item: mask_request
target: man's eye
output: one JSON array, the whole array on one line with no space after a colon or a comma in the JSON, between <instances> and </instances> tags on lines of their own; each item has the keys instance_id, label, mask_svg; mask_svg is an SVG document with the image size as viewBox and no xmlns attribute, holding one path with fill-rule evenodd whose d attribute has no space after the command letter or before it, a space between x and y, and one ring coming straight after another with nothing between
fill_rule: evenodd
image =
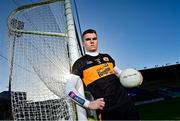
<instances>
[{"instance_id":1,"label":"man's eye","mask_svg":"<svg viewBox=\"0 0 180 121\"><path fill-rule=\"evenodd\" d=\"M93 40L97 40L97 37L93 37L95 38L87 38L84 40L88 41Z\"/></svg>"},{"instance_id":2,"label":"man's eye","mask_svg":"<svg viewBox=\"0 0 180 121\"><path fill-rule=\"evenodd\" d=\"M87 38L84 40L89 41L91 40L91 38Z\"/></svg>"}]
</instances>

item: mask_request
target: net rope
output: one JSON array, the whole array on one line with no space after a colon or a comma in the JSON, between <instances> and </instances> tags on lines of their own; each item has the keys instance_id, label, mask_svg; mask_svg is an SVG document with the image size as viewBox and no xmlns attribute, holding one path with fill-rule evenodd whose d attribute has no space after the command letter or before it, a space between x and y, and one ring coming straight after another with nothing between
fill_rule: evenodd
<instances>
[{"instance_id":1,"label":"net rope","mask_svg":"<svg viewBox=\"0 0 180 121\"><path fill-rule=\"evenodd\" d=\"M11 90L12 112L14 120L73 120L76 118L73 105L71 101L67 98L64 92L65 85L67 76L70 72L69 57L67 45L68 41L68 37L62 37L58 36L26 34L18 32L18 30L38 32L61 33L66 33L66 19L64 13L64 2L62 1L55 2L30 9L25 9L17 12L9 17L8 23L9 29L9 66L12 72L10 75L11 80ZM15 65L19 65L23 68L21 68Z\"/></svg>"}]
</instances>

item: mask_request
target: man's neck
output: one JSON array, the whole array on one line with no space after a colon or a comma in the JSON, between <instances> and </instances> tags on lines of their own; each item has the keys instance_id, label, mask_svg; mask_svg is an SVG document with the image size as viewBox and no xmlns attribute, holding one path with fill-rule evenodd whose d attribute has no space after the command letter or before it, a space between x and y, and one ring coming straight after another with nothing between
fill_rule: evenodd
<instances>
[{"instance_id":1,"label":"man's neck","mask_svg":"<svg viewBox=\"0 0 180 121\"><path fill-rule=\"evenodd\" d=\"M96 51L92 52L86 51L85 54L92 56L96 56L100 53Z\"/></svg>"}]
</instances>

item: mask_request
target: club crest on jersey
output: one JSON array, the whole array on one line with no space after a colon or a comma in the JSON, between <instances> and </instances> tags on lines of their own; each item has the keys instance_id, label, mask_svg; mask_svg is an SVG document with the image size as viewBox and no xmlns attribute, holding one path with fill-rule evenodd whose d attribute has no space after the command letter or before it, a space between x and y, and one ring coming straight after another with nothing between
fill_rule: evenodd
<instances>
[{"instance_id":1,"label":"club crest on jersey","mask_svg":"<svg viewBox=\"0 0 180 121\"><path fill-rule=\"evenodd\" d=\"M103 59L105 62L109 61L109 58L107 57L103 57Z\"/></svg>"},{"instance_id":2,"label":"club crest on jersey","mask_svg":"<svg viewBox=\"0 0 180 121\"><path fill-rule=\"evenodd\" d=\"M101 62L99 58L94 60L97 62L99 63L97 64L101 64Z\"/></svg>"}]
</instances>

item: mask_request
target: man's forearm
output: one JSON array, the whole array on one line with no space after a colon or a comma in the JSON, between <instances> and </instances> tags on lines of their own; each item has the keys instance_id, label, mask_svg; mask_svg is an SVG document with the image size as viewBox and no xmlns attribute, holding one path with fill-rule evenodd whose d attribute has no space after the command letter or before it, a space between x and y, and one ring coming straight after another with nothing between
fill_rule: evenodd
<instances>
[{"instance_id":1,"label":"man's forearm","mask_svg":"<svg viewBox=\"0 0 180 121\"><path fill-rule=\"evenodd\" d=\"M69 79L67 79L66 90L65 88L66 95L67 95L75 102L79 105L83 107L89 108L88 107L88 106L90 102L90 101L84 98L76 89L77 88L75 88L77 83L80 78L79 76L71 74Z\"/></svg>"}]
</instances>

